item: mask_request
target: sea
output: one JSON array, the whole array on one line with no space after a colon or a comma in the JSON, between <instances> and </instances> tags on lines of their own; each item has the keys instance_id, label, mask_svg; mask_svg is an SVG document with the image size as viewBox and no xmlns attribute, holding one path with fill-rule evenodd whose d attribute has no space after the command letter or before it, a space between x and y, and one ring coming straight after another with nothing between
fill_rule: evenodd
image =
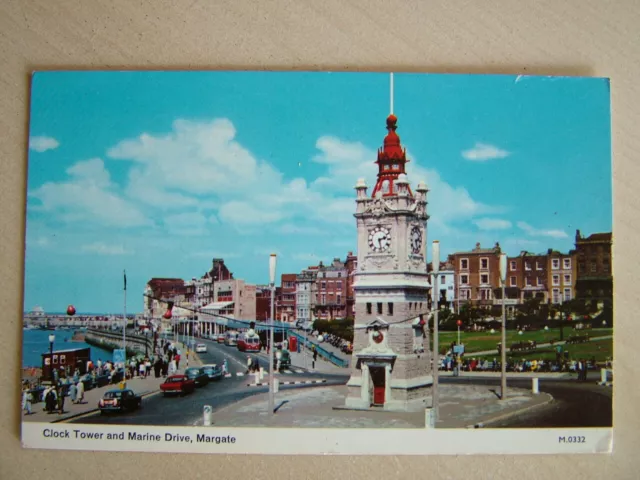
<instances>
[{"instance_id":1,"label":"sea","mask_svg":"<svg viewBox=\"0 0 640 480\"><path fill-rule=\"evenodd\" d=\"M71 341L75 330L55 330L23 329L22 367L42 367L42 353L48 353L50 349L49 336L51 334L55 335L55 340L53 346L54 351L59 350L85 348L91 348L90 356L93 361L100 359L105 360L112 358L112 352L98 347L89 345L84 342L77 342Z\"/></svg>"}]
</instances>

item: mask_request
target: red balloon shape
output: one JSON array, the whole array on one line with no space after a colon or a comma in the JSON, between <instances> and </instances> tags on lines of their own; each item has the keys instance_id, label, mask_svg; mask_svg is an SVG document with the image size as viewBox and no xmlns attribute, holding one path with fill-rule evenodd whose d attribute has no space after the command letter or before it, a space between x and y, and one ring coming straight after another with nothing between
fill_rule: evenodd
<instances>
[{"instance_id":1,"label":"red balloon shape","mask_svg":"<svg viewBox=\"0 0 640 480\"><path fill-rule=\"evenodd\" d=\"M163 317L166 319L170 319L172 318L172 314L171 310L167 310L164 314Z\"/></svg>"},{"instance_id":2,"label":"red balloon shape","mask_svg":"<svg viewBox=\"0 0 640 480\"><path fill-rule=\"evenodd\" d=\"M461 320L457 320L456 324L458 325L456 326L462 326L462 322L463 323Z\"/></svg>"},{"instance_id":3,"label":"red balloon shape","mask_svg":"<svg viewBox=\"0 0 640 480\"><path fill-rule=\"evenodd\" d=\"M67 312L66 310L67 315L71 316L75 315L76 311L75 307L73 305L69 305L67 308Z\"/></svg>"}]
</instances>

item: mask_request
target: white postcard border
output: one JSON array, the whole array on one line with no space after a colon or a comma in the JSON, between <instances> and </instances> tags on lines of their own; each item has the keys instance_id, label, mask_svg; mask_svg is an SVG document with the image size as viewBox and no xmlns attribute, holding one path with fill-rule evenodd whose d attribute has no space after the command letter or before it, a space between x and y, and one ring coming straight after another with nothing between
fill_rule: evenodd
<instances>
[{"instance_id":1,"label":"white postcard border","mask_svg":"<svg viewBox=\"0 0 640 480\"><path fill-rule=\"evenodd\" d=\"M104 425L22 422L22 444L24 448L175 453L266 454L304 454L405 455L528 454L603 453L612 453L613 428L477 429L310 429L256 428ZM138 434L142 440L129 439L130 434ZM202 435L209 437L209 441L202 441Z\"/></svg>"}]
</instances>

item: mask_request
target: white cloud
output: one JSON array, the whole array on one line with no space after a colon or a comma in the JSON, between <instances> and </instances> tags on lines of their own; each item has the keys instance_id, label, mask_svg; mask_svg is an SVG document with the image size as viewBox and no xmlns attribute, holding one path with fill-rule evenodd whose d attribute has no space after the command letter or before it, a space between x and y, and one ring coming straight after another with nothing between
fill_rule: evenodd
<instances>
[{"instance_id":1,"label":"white cloud","mask_svg":"<svg viewBox=\"0 0 640 480\"><path fill-rule=\"evenodd\" d=\"M208 220L202 213L196 212L188 212L178 214L165 216L164 223L170 235L191 236L201 236L207 234L208 230L207 229Z\"/></svg>"},{"instance_id":2,"label":"white cloud","mask_svg":"<svg viewBox=\"0 0 640 480\"><path fill-rule=\"evenodd\" d=\"M511 228L512 225L510 221L502 219L492 218L482 218L472 221L479 229L484 230L499 230Z\"/></svg>"},{"instance_id":3,"label":"white cloud","mask_svg":"<svg viewBox=\"0 0 640 480\"><path fill-rule=\"evenodd\" d=\"M567 233L561 230L556 230L552 229L548 230L540 229L535 228L525 222L519 221L521 222L517 222L517 227L524 231L526 233L532 236L540 236L556 238L568 238Z\"/></svg>"},{"instance_id":4,"label":"white cloud","mask_svg":"<svg viewBox=\"0 0 640 480\"><path fill-rule=\"evenodd\" d=\"M57 148L59 146L59 142L55 138L46 136L34 136L29 138L29 147L30 149L40 153Z\"/></svg>"},{"instance_id":5,"label":"white cloud","mask_svg":"<svg viewBox=\"0 0 640 480\"><path fill-rule=\"evenodd\" d=\"M510 155L510 152L489 144L480 143L478 142L470 149L462 152L462 156L466 159L472 161L486 161L492 159L504 158Z\"/></svg>"},{"instance_id":6,"label":"white cloud","mask_svg":"<svg viewBox=\"0 0 640 480\"><path fill-rule=\"evenodd\" d=\"M84 245L81 248L82 251L93 253L100 255L129 255L133 252L125 249L123 245L108 245L102 242L95 242L95 243Z\"/></svg>"},{"instance_id":7,"label":"white cloud","mask_svg":"<svg viewBox=\"0 0 640 480\"><path fill-rule=\"evenodd\" d=\"M135 205L119 196L111 182L109 174L105 168L102 160L96 158L74 164L66 170L70 177L69 181L57 183L51 182L46 183L28 194L32 197L37 198L42 204L42 210L56 214L62 219L68 221L82 221L100 223L105 226L126 227L147 225L151 223Z\"/></svg>"}]
</instances>

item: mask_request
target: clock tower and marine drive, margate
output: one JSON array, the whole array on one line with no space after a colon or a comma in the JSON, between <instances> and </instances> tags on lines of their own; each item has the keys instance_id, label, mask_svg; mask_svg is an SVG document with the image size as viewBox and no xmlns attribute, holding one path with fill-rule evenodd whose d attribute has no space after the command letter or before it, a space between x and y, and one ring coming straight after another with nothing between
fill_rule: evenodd
<instances>
[{"instance_id":1,"label":"clock tower and marine drive, margate","mask_svg":"<svg viewBox=\"0 0 640 480\"><path fill-rule=\"evenodd\" d=\"M405 170L408 159L396 132L398 119L392 113L387 119L387 136L375 162L378 166L377 182L370 198L363 178L358 181L356 187L356 218L358 237L358 255L354 286L355 298L354 352L345 408L361 409L376 408L391 411L419 411L431 406L431 391L433 382L429 333L425 323L428 313L427 301L430 289L426 265L427 186L421 181L413 193L410 187Z\"/></svg>"}]
</instances>

